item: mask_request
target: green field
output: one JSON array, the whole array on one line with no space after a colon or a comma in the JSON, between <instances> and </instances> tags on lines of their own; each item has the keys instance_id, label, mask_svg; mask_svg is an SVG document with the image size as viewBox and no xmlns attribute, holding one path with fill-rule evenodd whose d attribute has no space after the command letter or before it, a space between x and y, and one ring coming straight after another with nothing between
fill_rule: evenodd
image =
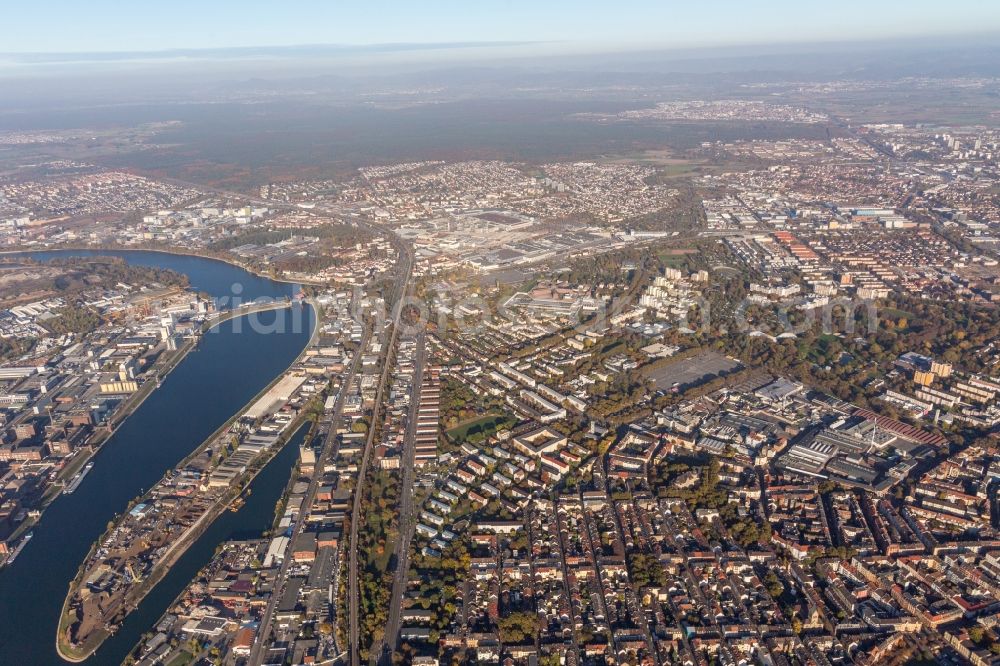
<instances>
[{"instance_id":1,"label":"green field","mask_svg":"<svg viewBox=\"0 0 1000 666\"><path fill-rule=\"evenodd\" d=\"M507 415L497 414L490 414L461 424L451 429L446 431L447 437L453 441L459 443L466 441L470 435L481 433L488 436L494 433L502 427L506 425L512 425L517 420Z\"/></svg>"},{"instance_id":2,"label":"green field","mask_svg":"<svg viewBox=\"0 0 1000 666\"><path fill-rule=\"evenodd\" d=\"M183 651L177 655L169 662L168 666L188 666L194 662L195 656L186 651Z\"/></svg>"},{"instance_id":3,"label":"green field","mask_svg":"<svg viewBox=\"0 0 1000 666\"><path fill-rule=\"evenodd\" d=\"M912 319L915 315L912 313L907 311L894 308L883 308L880 312L881 315L893 319L898 319L903 318Z\"/></svg>"}]
</instances>

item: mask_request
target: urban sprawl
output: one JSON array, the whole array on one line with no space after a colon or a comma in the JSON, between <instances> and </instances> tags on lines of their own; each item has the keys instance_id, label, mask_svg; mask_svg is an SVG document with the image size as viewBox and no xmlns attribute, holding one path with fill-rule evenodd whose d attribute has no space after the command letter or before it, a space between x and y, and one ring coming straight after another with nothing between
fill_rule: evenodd
<instances>
[{"instance_id":1,"label":"urban sprawl","mask_svg":"<svg viewBox=\"0 0 1000 666\"><path fill-rule=\"evenodd\" d=\"M213 325L258 310L315 311L315 327L303 353L253 401L130 504L96 541L68 592L56 642L63 657L82 660L113 633L214 519L243 502L251 479L296 435L299 458L273 518L257 538L225 542L129 654L133 664L456 664L752 664L1000 663L1000 129L882 122L839 124L829 138L704 141L672 156L697 168L679 172L652 159L525 163L494 160L410 162L363 167L344 179L275 181L249 192L221 192L82 163L49 178L0 179L0 246L7 250L152 249L209 257L304 286L299 298L264 304L221 303L197 293L177 274L140 269L114 259L0 258L0 423L0 558L15 561L51 500L83 484L99 447ZM718 100L662 103L612 114L579 114L575 123L766 122L810 126L836 122L829 113L776 102ZM35 132L2 136L5 146L65 141L66 135Z\"/></svg>"}]
</instances>

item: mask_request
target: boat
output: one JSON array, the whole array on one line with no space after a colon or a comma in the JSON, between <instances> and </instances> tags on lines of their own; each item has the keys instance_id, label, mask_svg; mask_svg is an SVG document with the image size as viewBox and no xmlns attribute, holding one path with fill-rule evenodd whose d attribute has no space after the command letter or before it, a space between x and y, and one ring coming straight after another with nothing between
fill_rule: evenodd
<instances>
[{"instance_id":1,"label":"boat","mask_svg":"<svg viewBox=\"0 0 1000 666\"><path fill-rule=\"evenodd\" d=\"M33 532L28 532L22 539L10 554L4 565L9 565L13 562L27 544L33 538Z\"/></svg>"},{"instance_id":2,"label":"boat","mask_svg":"<svg viewBox=\"0 0 1000 666\"><path fill-rule=\"evenodd\" d=\"M77 489L84 479L94 466L94 462L88 462L81 471L76 473L70 480L63 490L63 494L72 494Z\"/></svg>"},{"instance_id":3,"label":"boat","mask_svg":"<svg viewBox=\"0 0 1000 666\"><path fill-rule=\"evenodd\" d=\"M248 488L233 500L229 505L229 510L235 512L239 511L244 505L247 497L251 492L249 488Z\"/></svg>"}]
</instances>

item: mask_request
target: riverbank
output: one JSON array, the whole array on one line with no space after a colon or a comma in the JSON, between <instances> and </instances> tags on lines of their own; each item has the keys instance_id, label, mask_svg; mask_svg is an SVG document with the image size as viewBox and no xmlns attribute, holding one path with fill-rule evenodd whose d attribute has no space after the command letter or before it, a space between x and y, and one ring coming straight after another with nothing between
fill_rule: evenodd
<instances>
[{"instance_id":1,"label":"riverbank","mask_svg":"<svg viewBox=\"0 0 1000 666\"><path fill-rule=\"evenodd\" d=\"M144 493L170 468L276 376L280 375L304 348L313 324L303 318L301 326L279 328L271 325L290 315L279 312L259 314L260 327L241 320L221 323L187 356L103 445L96 465L73 495L58 495L33 531L33 538L13 564L0 570L0 662L40 666L58 666L66 663L55 650L54 640L68 586L97 537L133 498ZM180 559L161 582L86 664L90 666L119 666L127 652L198 568L210 559L216 544L270 523L274 506L288 475L287 465L298 452L287 449L257 479L244 511L224 513ZM230 294L232 284L243 284L243 300L264 299L286 302L297 294L291 286L259 278L223 262L140 251L116 254L133 264L172 270L189 276L192 289L214 297ZM36 253L39 260L66 256L66 252ZM305 318L311 315L311 308L295 308ZM267 486L267 502L258 490ZM267 332L285 330L278 336Z\"/></svg>"},{"instance_id":2,"label":"riverbank","mask_svg":"<svg viewBox=\"0 0 1000 666\"><path fill-rule=\"evenodd\" d=\"M171 357L164 362L164 367L158 368L154 367L150 371L155 371L155 380L145 381L136 392L129 396L109 417L109 423L92 434L92 440L79 449L80 453L62 469L35 509L37 512L35 516L26 518L8 538L13 540L35 527L44 516L46 510L61 493L69 479L98 455L104 443L113 436L118 429L145 401L154 391L162 380L178 365L197 344L197 340L187 340Z\"/></svg>"},{"instance_id":3,"label":"riverbank","mask_svg":"<svg viewBox=\"0 0 1000 666\"><path fill-rule=\"evenodd\" d=\"M139 246L111 244L87 245L61 244L59 245L0 251L0 256L13 255L20 255L38 252L72 252L76 251L101 252L150 252L183 257L190 257L220 262L247 272L257 277L279 283L298 286L305 284L319 287L328 286L326 282L316 280L296 279L274 276L265 273L257 268L243 264L234 259L227 257L186 248L165 248L157 246Z\"/></svg>"},{"instance_id":4,"label":"riverbank","mask_svg":"<svg viewBox=\"0 0 1000 666\"><path fill-rule=\"evenodd\" d=\"M296 461L293 465L287 481L276 504L275 514L269 524L261 527L259 535L254 537L243 537L227 543L254 544L263 546L257 555L259 562L263 562L265 558L266 546L270 543L269 536L278 526L289 494L297 479L296 471L298 467L299 456L296 454ZM226 554L224 549L218 549L212 560L193 577L177 595L156 622L154 626L160 626L165 622L169 623L175 609L191 591L192 588L202 576L204 571L218 565L218 559ZM301 440L300 446L308 447L316 436L318 422L314 421L310 424L307 420L293 433L285 447L290 447L296 438ZM139 640L128 654L139 662L144 640ZM168 657L161 658L162 663L173 663ZM168 634L168 640L174 637Z\"/></svg>"},{"instance_id":5,"label":"riverbank","mask_svg":"<svg viewBox=\"0 0 1000 666\"><path fill-rule=\"evenodd\" d=\"M97 457L102 447L159 386L162 381L198 346L201 336L230 319L278 309L291 308L291 301L259 303L247 303L238 308L223 311L219 317L204 321L196 338L189 338L159 366L155 365L148 371L153 375L141 385L136 392L128 396L109 417L108 423L95 430L88 442L79 449L79 453L59 472L56 479L46 491L39 503L33 507L35 515L26 518L7 539L13 541L30 531L43 519L46 509L59 497L69 480L88 463Z\"/></svg>"},{"instance_id":6,"label":"riverbank","mask_svg":"<svg viewBox=\"0 0 1000 666\"><path fill-rule=\"evenodd\" d=\"M266 451L266 457L253 460L239 480L226 488L198 518L170 546L154 565L146 579L134 588L125 592L120 603L121 621L109 630L105 627L93 631L80 646L69 642L69 630L77 619L69 613L87 570L87 564L94 556L97 546L116 525L114 521L93 543L70 586L62 604L56 634L56 652L63 659L72 663L87 660L170 571L172 567L218 518L228 507L232 501L246 490L303 425L308 417L308 410L304 409L279 434L279 440ZM170 469L181 469L214 443L256 402L297 366L318 338L320 311L317 304L309 300L306 305L312 309L313 321L309 339L289 366L279 374L198 446ZM148 498L158 485L164 481L165 476L146 493L132 501L129 506ZM235 311L226 318L235 318L253 313ZM221 321L211 322L210 328L219 324ZM269 309L277 309L279 305L271 304ZM291 307L287 302L280 307ZM118 518L123 521L126 513Z\"/></svg>"}]
</instances>

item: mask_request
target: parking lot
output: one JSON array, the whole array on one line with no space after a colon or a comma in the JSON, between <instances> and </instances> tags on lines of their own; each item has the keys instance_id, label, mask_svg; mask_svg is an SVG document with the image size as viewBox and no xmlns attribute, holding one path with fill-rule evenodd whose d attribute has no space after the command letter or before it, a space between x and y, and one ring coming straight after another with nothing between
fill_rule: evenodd
<instances>
[{"instance_id":1,"label":"parking lot","mask_svg":"<svg viewBox=\"0 0 1000 666\"><path fill-rule=\"evenodd\" d=\"M657 389L668 390L676 383L682 387L696 385L717 376L729 373L741 367L740 363L713 351L707 351L690 358L681 359L650 371L648 375L656 384Z\"/></svg>"}]
</instances>

